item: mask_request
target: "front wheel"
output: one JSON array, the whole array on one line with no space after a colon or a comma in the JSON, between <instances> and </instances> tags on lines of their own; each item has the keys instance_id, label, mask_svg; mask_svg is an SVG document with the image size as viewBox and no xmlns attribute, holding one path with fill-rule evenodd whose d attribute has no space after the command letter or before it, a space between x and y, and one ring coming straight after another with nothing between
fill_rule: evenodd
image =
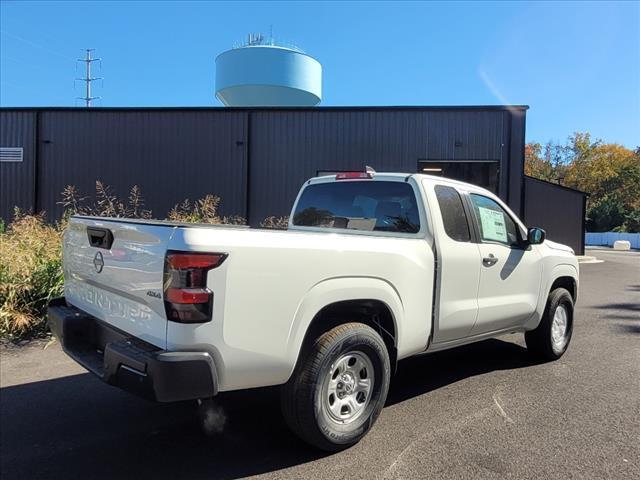
<instances>
[{"instance_id":1,"label":"front wheel","mask_svg":"<svg viewBox=\"0 0 640 480\"><path fill-rule=\"evenodd\" d=\"M556 288L549 295L546 307L542 318L538 327L534 330L525 333L525 341L528 349L537 356L546 360L555 360L561 357L567 349L571 339L573 330L573 317L574 307L573 300L569 292L563 288Z\"/></svg>"},{"instance_id":2,"label":"front wheel","mask_svg":"<svg viewBox=\"0 0 640 480\"><path fill-rule=\"evenodd\" d=\"M384 341L371 327L360 323L348 323L336 327L320 336L303 355L289 382L282 388L282 409L285 420L294 433L310 444L327 451L336 451L344 449L358 442L374 424L386 401L390 379L390 360Z\"/></svg>"}]
</instances>

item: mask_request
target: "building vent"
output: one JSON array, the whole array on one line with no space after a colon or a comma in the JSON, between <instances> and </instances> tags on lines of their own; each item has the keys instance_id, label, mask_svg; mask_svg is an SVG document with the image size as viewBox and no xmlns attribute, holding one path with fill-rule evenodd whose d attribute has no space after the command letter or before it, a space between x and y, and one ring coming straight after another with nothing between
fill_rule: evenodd
<instances>
[{"instance_id":1,"label":"building vent","mask_svg":"<svg viewBox=\"0 0 640 480\"><path fill-rule=\"evenodd\" d=\"M23 147L0 147L0 162L23 162Z\"/></svg>"}]
</instances>

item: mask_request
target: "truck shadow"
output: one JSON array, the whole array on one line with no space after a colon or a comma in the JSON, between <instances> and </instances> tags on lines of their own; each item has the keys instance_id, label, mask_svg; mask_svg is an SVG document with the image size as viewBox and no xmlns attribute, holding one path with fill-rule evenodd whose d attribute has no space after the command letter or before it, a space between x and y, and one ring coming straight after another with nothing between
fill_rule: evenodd
<instances>
[{"instance_id":1,"label":"truck shadow","mask_svg":"<svg viewBox=\"0 0 640 480\"><path fill-rule=\"evenodd\" d=\"M431 354L410 358L399 363L398 370L392 381L386 405L389 406L426 393L467 378L499 370L509 370L531 366L540 362L530 355L526 348L516 344L496 339L491 339L481 342Z\"/></svg>"},{"instance_id":2,"label":"truck shadow","mask_svg":"<svg viewBox=\"0 0 640 480\"><path fill-rule=\"evenodd\" d=\"M218 397L226 418L224 433L214 438L203 437L196 419L193 402L174 404L151 404L103 384L88 373L61 378L3 388L0 392L0 471L4 480L15 478L208 478L236 478L275 471L313 461L326 455L305 445L287 430L280 413L277 389L263 389L226 394ZM531 365L532 361L523 347L499 340L490 340L476 344L401 362L392 384L387 405L395 404L472 376L496 370L519 368Z\"/></svg>"}]
</instances>

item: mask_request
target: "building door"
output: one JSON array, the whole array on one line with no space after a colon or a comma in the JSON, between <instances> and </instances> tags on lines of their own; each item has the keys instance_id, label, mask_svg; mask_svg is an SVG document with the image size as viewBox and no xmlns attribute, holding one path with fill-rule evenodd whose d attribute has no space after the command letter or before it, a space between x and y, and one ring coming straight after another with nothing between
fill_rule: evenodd
<instances>
[{"instance_id":1,"label":"building door","mask_svg":"<svg viewBox=\"0 0 640 480\"><path fill-rule=\"evenodd\" d=\"M498 194L499 176L499 165L498 161L462 161L428 160L418 160L418 172L430 175L440 176L473 184L489 190L494 193Z\"/></svg>"}]
</instances>

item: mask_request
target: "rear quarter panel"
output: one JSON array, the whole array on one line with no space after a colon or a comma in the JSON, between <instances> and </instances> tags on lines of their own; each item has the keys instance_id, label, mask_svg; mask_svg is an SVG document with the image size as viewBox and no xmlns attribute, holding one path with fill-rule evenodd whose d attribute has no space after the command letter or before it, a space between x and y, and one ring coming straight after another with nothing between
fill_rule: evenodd
<instances>
[{"instance_id":1,"label":"rear quarter panel","mask_svg":"<svg viewBox=\"0 0 640 480\"><path fill-rule=\"evenodd\" d=\"M220 368L220 390L227 390L279 384L286 382L294 368L307 326L321 308L334 301L377 298L390 306L397 324L399 357L403 357L425 350L430 333L433 275L433 253L423 238L395 238L331 233L285 232L258 230L241 231L185 228L176 232L169 248L177 250L210 251L228 253L229 257L220 267L209 272L208 285L214 293L213 321L198 326L169 323L167 339L169 349L206 348L211 352Z\"/></svg>"}]
</instances>

